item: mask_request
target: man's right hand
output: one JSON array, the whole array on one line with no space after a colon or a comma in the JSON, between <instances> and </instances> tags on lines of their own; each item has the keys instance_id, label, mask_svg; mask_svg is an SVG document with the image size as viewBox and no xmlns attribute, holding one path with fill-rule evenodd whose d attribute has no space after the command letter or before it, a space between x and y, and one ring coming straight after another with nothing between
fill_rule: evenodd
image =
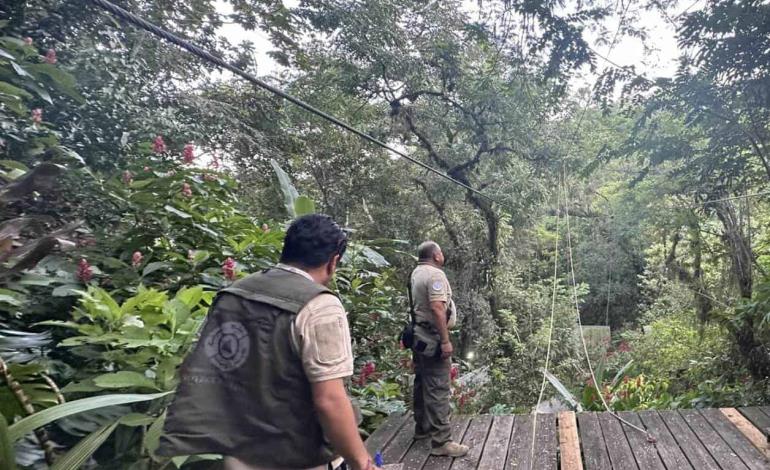
<instances>
[{"instance_id":1,"label":"man's right hand","mask_svg":"<svg viewBox=\"0 0 770 470\"><path fill-rule=\"evenodd\" d=\"M444 359L450 358L452 355L453 351L453 347L451 341L447 341L449 342L442 342L441 345L441 357Z\"/></svg>"}]
</instances>

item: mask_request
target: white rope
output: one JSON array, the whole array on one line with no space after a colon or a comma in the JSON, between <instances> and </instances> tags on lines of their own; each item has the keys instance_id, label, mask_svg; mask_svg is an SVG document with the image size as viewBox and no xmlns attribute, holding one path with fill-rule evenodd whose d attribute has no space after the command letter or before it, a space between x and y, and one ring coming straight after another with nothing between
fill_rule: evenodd
<instances>
[{"instance_id":1,"label":"white rope","mask_svg":"<svg viewBox=\"0 0 770 470\"><path fill-rule=\"evenodd\" d=\"M567 239L569 261L574 304L581 341L592 382L607 413L608 413L622 423L646 435L648 441L652 443L656 443L656 439L646 430L629 422L621 417L611 410L604 396L597 380L595 374L588 350L582 327L582 322L580 314L577 293L576 280L574 268L572 247L571 242L570 218L569 213L569 199L566 184L564 184L562 188L564 192L565 204L565 216ZM566 175L563 181L566 181Z\"/></svg>"},{"instance_id":2,"label":"white rope","mask_svg":"<svg viewBox=\"0 0 770 470\"><path fill-rule=\"evenodd\" d=\"M550 364L550 360L554 325L556 298L558 279L559 227L560 214L557 210L556 220L554 248L554 269L552 289L552 296L549 331L545 364L541 386L536 407L534 413L530 457L530 470L532 470L532 466L534 461L534 455L536 439L537 421L539 412L539 408L543 398L547 382L547 375ZM557 189L557 208L560 201L561 191Z\"/></svg>"}]
</instances>

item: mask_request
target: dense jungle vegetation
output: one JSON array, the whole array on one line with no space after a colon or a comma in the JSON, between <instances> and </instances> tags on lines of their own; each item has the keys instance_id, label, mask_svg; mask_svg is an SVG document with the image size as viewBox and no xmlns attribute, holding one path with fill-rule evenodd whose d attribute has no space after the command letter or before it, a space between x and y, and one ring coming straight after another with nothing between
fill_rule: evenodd
<instances>
[{"instance_id":1,"label":"dense jungle vegetation","mask_svg":"<svg viewBox=\"0 0 770 470\"><path fill-rule=\"evenodd\" d=\"M410 355L399 347L396 336L407 317L405 286L418 242L434 238L448 255L447 272L457 299L461 327L456 331L453 405L459 414L529 412L536 406L553 317L553 341L546 406L601 410L600 392L615 410L767 404L770 397L770 75L770 5L760 1L597 0L577 1L338 0L120 1L116 3L212 51L245 70L490 195L491 201L434 176L292 105L111 17L84 0L9 0L0 4L0 463L21 468L175 468L217 456L165 460L154 455L178 367L191 345L217 289L277 261L285 225L296 215L317 211L332 215L350 231L353 242L334 283L349 313L357 361L351 391L365 412L362 433L370 432L390 413L408 408ZM618 67L605 60L623 37L651 43L640 16L653 13L674 27L680 55L675 75L658 77L634 67ZM220 35L225 23L269 34L277 69L265 76L254 58L256 45ZM584 324L598 384L590 378L577 320Z\"/></svg>"}]
</instances>

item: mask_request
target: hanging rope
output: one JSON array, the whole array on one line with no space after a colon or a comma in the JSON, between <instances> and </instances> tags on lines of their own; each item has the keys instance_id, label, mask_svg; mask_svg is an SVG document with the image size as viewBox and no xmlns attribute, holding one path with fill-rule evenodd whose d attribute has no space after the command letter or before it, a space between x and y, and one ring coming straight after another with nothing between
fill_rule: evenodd
<instances>
[{"instance_id":1,"label":"hanging rope","mask_svg":"<svg viewBox=\"0 0 770 470\"><path fill-rule=\"evenodd\" d=\"M552 289L552 296L547 349L542 381L534 413L531 445L530 454L530 470L534 461L537 424L539 412L539 408L543 398L547 382L547 375L550 364L555 314L557 288L558 282L558 264L559 242L559 226L560 214L557 210L554 247L554 263ZM561 197L560 191L557 191L557 208Z\"/></svg>"},{"instance_id":2,"label":"hanging rope","mask_svg":"<svg viewBox=\"0 0 770 470\"><path fill-rule=\"evenodd\" d=\"M581 342L592 382L606 412L627 426L646 435L648 442L655 443L656 439L646 430L629 422L618 415L610 408L602 392L600 385L596 378L592 362L589 355L587 345L583 331L582 320L580 315L578 299L571 241L571 233L569 209L569 199L566 184L561 188L564 192L565 208L565 215L568 255L571 276L571 280L574 304ZM566 173L563 180L566 181Z\"/></svg>"}]
</instances>

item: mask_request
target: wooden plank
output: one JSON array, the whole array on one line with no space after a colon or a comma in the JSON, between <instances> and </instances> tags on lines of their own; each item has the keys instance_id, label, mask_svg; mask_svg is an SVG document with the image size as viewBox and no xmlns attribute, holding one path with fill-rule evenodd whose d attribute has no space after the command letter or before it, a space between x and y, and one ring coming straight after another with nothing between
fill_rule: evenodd
<instances>
[{"instance_id":1,"label":"wooden plank","mask_svg":"<svg viewBox=\"0 0 770 470\"><path fill-rule=\"evenodd\" d=\"M403 425L408 421L409 421L412 415L411 413L394 413L387 418L385 422L372 433L366 441L365 445L370 454L373 455L377 452L382 450L391 440Z\"/></svg>"},{"instance_id":2,"label":"wooden plank","mask_svg":"<svg viewBox=\"0 0 770 470\"><path fill-rule=\"evenodd\" d=\"M532 468L553 470L557 470L558 454L558 441L556 427L556 416L553 414L540 414L538 417L538 424L536 430L535 450L533 466Z\"/></svg>"},{"instance_id":3,"label":"wooden plank","mask_svg":"<svg viewBox=\"0 0 770 470\"><path fill-rule=\"evenodd\" d=\"M770 439L770 417L759 407L744 407L737 410L750 421L753 425L763 433L766 441Z\"/></svg>"},{"instance_id":4,"label":"wooden plank","mask_svg":"<svg viewBox=\"0 0 770 470\"><path fill-rule=\"evenodd\" d=\"M492 417L488 415L474 417L471 421L463 439L462 443L469 446L470 450L466 456L455 459L452 464L451 469L456 470L471 470L476 468L482 453L492 421Z\"/></svg>"},{"instance_id":5,"label":"wooden plank","mask_svg":"<svg viewBox=\"0 0 770 470\"><path fill-rule=\"evenodd\" d=\"M679 413L672 411L666 412L658 412L682 450L693 466L695 468L699 470L719 470L720 467Z\"/></svg>"},{"instance_id":6,"label":"wooden plank","mask_svg":"<svg viewBox=\"0 0 770 470\"><path fill-rule=\"evenodd\" d=\"M430 455L431 445L431 439L422 439L414 442L401 461L404 465L404 470L421 470Z\"/></svg>"},{"instance_id":7,"label":"wooden plank","mask_svg":"<svg viewBox=\"0 0 770 470\"><path fill-rule=\"evenodd\" d=\"M593 412L581 413L577 415L580 440L584 458L586 470L608 470L612 468L599 422L597 413Z\"/></svg>"},{"instance_id":8,"label":"wooden plank","mask_svg":"<svg viewBox=\"0 0 770 470\"><path fill-rule=\"evenodd\" d=\"M696 410L680 410L679 413L682 416L694 433L709 451L711 455L722 468L731 470L746 469L746 466L737 455L712 427L704 417Z\"/></svg>"},{"instance_id":9,"label":"wooden plank","mask_svg":"<svg viewBox=\"0 0 770 470\"><path fill-rule=\"evenodd\" d=\"M704 409L698 411L707 419L709 423L749 468L753 470L766 469L770 468L770 463L760 451L751 442L727 417L723 412L717 409Z\"/></svg>"},{"instance_id":10,"label":"wooden plank","mask_svg":"<svg viewBox=\"0 0 770 470\"><path fill-rule=\"evenodd\" d=\"M689 469L693 468L680 448L659 414L655 411L643 411L638 413L641 420L647 430L656 441L655 446L666 468L671 469Z\"/></svg>"},{"instance_id":11,"label":"wooden plank","mask_svg":"<svg viewBox=\"0 0 770 470\"><path fill-rule=\"evenodd\" d=\"M514 416L495 416L485 445L478 466L478 470L499 470L505 466L508 450L514 424Z\"/></svg>"},{"instance_id":12,"label":"wooden plank","mask_svg":"<svg viewBox=\"0 0 770 470\"><path fill-rule=\"evenodd\" d=\"M560 470L583 470L582 460L580 450L580 444L578 436L575 413L570 411L560 412L558 416L559 447L561 458Z\"/></svg>"},{"instance_id":13,"label":"wooden plank","mask_svg":"<svg viewBox=\"0 0 770 470\"><path fill-rule=\"evenodd\" d=\"M721 408L720 410L731 423L751 442L753 446L759 450L765 458L770 458L770 450L766 436L738 411L734 408Z\"/></svg>"},{"instance_id":14,"label":"wooden plank","mask_svg":"<svg viewBox=\"0 0 770 470\"><path fill-rule=\"evenodd\" d=\"M414 424L412 419L412 414L410 413L395 434L391 441L386 445L382 451L383 461L386 463L397 463L401 462L403 458L414 442Z\"/></svg>"},{"instance_id":15,"label":"wooden plank","mask_svg":"<svg viewBox=\"0 0 770 470\"><path fill-rule=\"evenodd\" d=\"M612 467L616 469L637 469L638 467L634 456L620 422L611 413L599 413L598 418Z\"/></svg>"},{"instance_id":16,"label":"wooden plank","mask_svg":"<svg viewBox=\"0 0 770 470\"><path fill-rule=\"evenodd\" d=\"M509 447L507 461L504 469L530 470L534 468L531 464L531 450L533 426L533 415L517 415Z\"/></svg>"},{"instance_id":17,"label":"wooden plank","mask_svg":"<svg viewBox=\"0 0 770 470\"><path fill-rule=\"evenodd\" d=\"M659 455L654 443L649 442L646 435L635 429L623 423L622 426L636 461L640 469L649 470L665 470L665 467ZM626 421L642 429L646 429L638 415L632 412L621 412L617 414Z\"/></svg>"},{"instance_id":18,"label":"wooden plank","mask_svg":"<svg viewBox=\"0 0 770 470\"><path fill-rule=\"evenodd\" d=\"M471 419L467 417L458 417L452 420L452 439L457 442L462 442L468 428ZM423 470L448 470L452 464L453 458L446 456L430 456L424 465Z\"/></svg>"}]
</instances>

